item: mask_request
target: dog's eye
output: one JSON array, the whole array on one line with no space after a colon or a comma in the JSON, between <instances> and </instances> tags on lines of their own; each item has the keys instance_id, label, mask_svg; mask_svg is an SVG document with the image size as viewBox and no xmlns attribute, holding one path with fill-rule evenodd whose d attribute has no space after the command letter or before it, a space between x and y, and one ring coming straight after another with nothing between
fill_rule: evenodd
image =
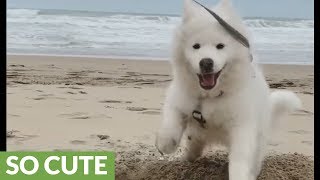
<instances>
[{"instance_id":1,"label":"dog's eye","mask_svg":"<svg viewBox=\"0 0 320 180\"><path fill-rule=\"evenodd\" d=\"M222 49L226 46L224 44L220 43L215 47L218 49Z\"/></svg>"},{"instance_id":2,"label":"dog's eye","mask_svg":"<svg viewBox=\"0 0 320 180\"><path fill-rule=\"evenodd\" d=\"M193 48L196 49L200 49L200 47L201 47L199 43L197 43L193 45Z\"/></svg>"}]
</instances>

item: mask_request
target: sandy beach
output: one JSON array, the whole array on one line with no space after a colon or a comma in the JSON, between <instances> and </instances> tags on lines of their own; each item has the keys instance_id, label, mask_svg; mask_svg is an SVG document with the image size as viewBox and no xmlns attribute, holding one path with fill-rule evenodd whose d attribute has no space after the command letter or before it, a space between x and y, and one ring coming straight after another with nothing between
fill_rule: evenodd
<instances>
[{"instance_id":1,"label":"sandy beach","mask_svg":"<svg viewBox=\"0 0 320 180\"><path fill-rule=\"evenodd\" d=\"M100 58L7 55L7 129L8 151L115 151L117 156L116 169L116 179L227 179L227 155L223 148L208 148L202 158L193 163L184 162L179 158L183 150L183 146L172 156L161 156L154 147L155 133L161 121L161 109L164 98L165 89L172 78L170 66L167 61L146 60L106 59ZM279 124L268 144L268 155L259 179L263 180L286 179L313 179L314 165L313 161L314 149L314 66L300 65L262 65L270 87L274 89L290 89L297 93L303 103L303 109L282 120Z\"/></svg>"}]
</instances>

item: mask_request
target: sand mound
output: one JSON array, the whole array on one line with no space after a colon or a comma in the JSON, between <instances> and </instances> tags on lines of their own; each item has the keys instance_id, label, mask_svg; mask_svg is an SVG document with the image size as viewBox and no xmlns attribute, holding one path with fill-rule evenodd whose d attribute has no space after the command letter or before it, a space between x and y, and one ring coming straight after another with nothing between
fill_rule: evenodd
<instances>
[{"instance_id":1,"label":"sand mound","mask_svg":"<svg viewBox=\"0 0 320 180\"><path fill-rule=\"evenodd\" d=\"M171 180L192 180L199 179L228 180L228 167L227 154L223 152L219 152L202 158L193 163L186 162L182 161L177 158L170 159L166 158L159 160L159 156L155 155L155 153L149 153L149 155L144 155L139 151L130 153L126 152L117 155L121 157L117 160L116 171L116 179L125 180L145 179L148 180L152 179L156 180L160 179ZM314 162L309 158L301 154L294 153L296 154L290 154L274 155L267 157L260 175L258 179L261 180L275 180L279 179L284 180L309 180L314 179Z\"/></svg>"}]
</instances>

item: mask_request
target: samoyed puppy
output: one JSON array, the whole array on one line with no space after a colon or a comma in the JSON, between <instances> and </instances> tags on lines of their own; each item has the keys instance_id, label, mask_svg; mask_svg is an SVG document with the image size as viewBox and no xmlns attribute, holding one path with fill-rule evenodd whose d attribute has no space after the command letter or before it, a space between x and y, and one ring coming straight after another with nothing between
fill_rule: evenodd
<instances>
[{"instance_id":1,"label":"samoyed puppy","mask_svg":"<svg viewBox=\"0 0 320 180\"><path fill-rule=\"evenodd\" d=\"M160 153L169 154L175 152L180 143L182 137L186 137L186 150L184 158L192 162L202 155L203 150L206 146L219 143L227 147L229 154L229 180L251 180L256 179L260 172L264 155L264 147L273 122L301 107L300 99L291 91L277 91L271 92L261 71L255 63L255 58L252 59L252 47L249 48L240 43L203 7L191 0L185 0L185 4L182 22L178 27L175 34L172 64L173 74L173 80L168 89L163 110L163 120L156 138L156 146ZM217 14L225 21L250 41L248 32L240 17L236 15L229 0L222 0L211 10Z\"/></svg>"}]
</instances>

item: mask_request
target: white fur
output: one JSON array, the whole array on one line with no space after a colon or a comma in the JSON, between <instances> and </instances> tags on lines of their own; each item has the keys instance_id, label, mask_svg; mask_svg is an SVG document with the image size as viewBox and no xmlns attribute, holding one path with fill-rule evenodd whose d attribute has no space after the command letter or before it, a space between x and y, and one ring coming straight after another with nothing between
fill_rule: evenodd
<instances>
[{"instance_id":1,"label":"white fur","mask_svg":"<svg viewBox=\"0 0 320 180\"><path fill-rule=\"evenodd\" d=\"M173 80L168 89L163 110L163 120L162 125L157 135L156 145L159 151L167 154L175 152L180 143L183 134L190 136L192 140L187 140L187 150L184 158L192 162L201 155L204 147L209 144L218 143L225 145L229 151L229 180L254 180L259 173L264 155L264 147L273 119L277 119L282 115L287 114L300 107L300 101L294 93L286 91L277 91L271 93L262 72L255 63L250 61L250 50L245 47L231 37L211 15L201 7L190 0L186 0L182 24L178 27L174 40L174 55L172 63L173 71ZM203 58L210 58L214 60L214 71L218 72L224 67L215 87L210 90L205 90L200 87L197 75L199 71L199 61ZM239 17L233 11L231 5L227 0L223 0L213 10L231 25L250 40L246 28ZM200 102L202 106L201 112L206 122L206 129L202 128L198 122L193 119L192 113ZM217 43L225 43L225 48L221 50L216 49ZM201 48L196 50L192 47L194 43L201 43ZM222 90L225 94L219 96Z\"/></svg>"}]
</instances>

